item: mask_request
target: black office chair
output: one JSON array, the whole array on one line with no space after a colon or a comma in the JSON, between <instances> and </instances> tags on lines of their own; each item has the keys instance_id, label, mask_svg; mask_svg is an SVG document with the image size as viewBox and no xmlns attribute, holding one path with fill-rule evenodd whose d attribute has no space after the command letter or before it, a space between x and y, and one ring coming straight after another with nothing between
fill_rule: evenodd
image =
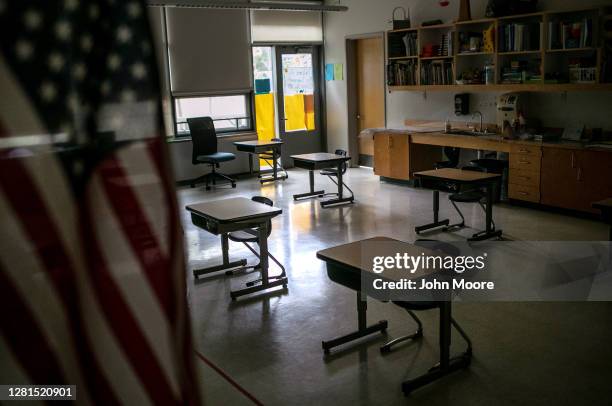
<instances>
[{"instance_id":1,"label":"black office chair","mask_svg":"<svg viewBox=\"0 0 612 406\"><path fill-rule=\"evenodd\" d=\"M470 165L476 168L478 168L487 173L501 174L502 176L499 181L495 185L494 192L494 201L499 202L506 194L504 190L507 182L509 164L509 160L499 159L495 157L496 153L489 157L471 160Z\"/></svg>"},{"instance_id":2,"label":"black office chair","mask_svg":"<svg viewBox=\"0 0 612 406\"><path fill-rule=\"evenodd\" d=\"M320 174L326 176L337 186L339 182L335 179L338 178L338 168L327 168L320 171ZM337 149L334 153L341 156L346 157L347 155L347 151L342 149ZM343 175L345 174L348 168L348 163L346 160L342 165L341 170ZM351 194L351 198L354 198L354 193L347 184L343 181L343 185ZM331 193L327 193L322 196L330 196L332 195L337 196L339 192L335 192Z\"/></svg>"},{"instance_id":3,"label":"black office chair","mask_svg":"<svg viewBox=\"0 0 612 406\"><path fill-rule=\"evenodd\" d=\"M274 164L273 159L274 159L272 151L267 151L259 155L259 158L264 160L267 164L268 166L273 167ZM281 161L280 156L277 157L277 162L279 166L280 171L283 173L285 178L288 178L288 174L282 164L282 159ZM281 140L280 138L272 138L271 141L278 142L282 141Z\"/></svg>"},{"instance_id":4,"label":"black office chair","mask_svg":"<svg viewBox=\"0 0 612 406\"><path fill-rule=\"evenodd\" d=\"M248 243L252 243L259 244L258 230L254 229L248 229L229 233L228 236L229 240L242 243L258 258L260 258L259 253L254 250ZM279 266L282 271L278 276L269 276L269 280L274 280L284 278L286 275L285 269L281 263L268 251L268 256ZM256 196L252 197L253 201L273 206L273 201L270 199L262 196ZM267 224L267 236L271 235L272 227L272 222L270 219ZM245 283L248 286L254 286L256 283L261 281L261 278ZM248 266L242 269L248 269L250 268L256 270L260 268L260 263L256 264L257 265ZM235 272L229 271L228 274L232 274Z\"/></svg>"},{"instance_id":5,"label":"black office chair","mask_svg":"<svg viewBox=\"0 0 612 406\"><path fill-rule=\"evenodd\" d=\"M457 203L475 203L479 204L483 211L486 213L486 208L484 205L483 201L486 197L486 190L481 187L475 188L455 193L449 195L449 200L461 218L461 222L447 226L447 229L459 229L465 227L465 217L457 205ZM483 168L468 166L461 169L465 170L483 172ZM493 230L495 230L495 224L493 220L491 220Z\"/></svg>"},{"instance_id":6,"label":"black office chair","mask_svg":"<svg viewBox=\"0 0 612 406\"><path fill-rule=\"evenodd\" d=\"M439 309L441 302L436 301L393 301L394 304L407 311L410 316L417 323L417 330L412 334L404 336L391 340L380 347L381 354L387 353L391 351L392 347L401 342L409 340L418 339L423 336L423 328L422 323L414 312L435 309ZM420 245L435 250L440 251L448 255L455 256L460 254L459 249L447 243L441 242L434 240L427 240L421 239L415 241L415 245ZM472 343L469 337L453 317L451 317L451 323L467 343L467 348L465 352L460 355L460 357L465 357L469 360L472 354Z\"/></svg>"},{"instance_id":7,"label":"black office chair","mask_svg":"<svg viewBox=\"0 0 612 406\"><path fill-rule=\"evenodd\" d=\"M196 184L204 181L206 184L206 190L210 190L210 183L216 185L216 179L228 181L235 188L236 184L234 179L222 173L216 172L216 168L219 168L219 163L233 160L237 157L232 153L218 151L216 133L213 121L210 117L200 117L196 118L188 118L187 121L190 131L192 140L192 164L196 165L201 164L206 164L211 166L211 172L191 181L191 187L195 187Z\"/></svg>"},{"instance_id":8,"label":"black office chair","mask_svg":"<svg viewBox=\"0 0 612 406\"><path fill-rule=\"evenodd\" d=\"M441 161L437 162L434 166L435 169L448 168L455 168L459 165L460 152L460 148L451 147L446 147L442 148L447 159L446 161Z\"/></svg>"}]
</instances>

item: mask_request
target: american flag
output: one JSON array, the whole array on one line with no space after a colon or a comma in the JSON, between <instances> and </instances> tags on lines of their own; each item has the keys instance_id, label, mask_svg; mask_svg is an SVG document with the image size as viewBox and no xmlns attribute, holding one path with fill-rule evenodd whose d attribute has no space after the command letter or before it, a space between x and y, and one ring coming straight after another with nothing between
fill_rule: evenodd
<instances>
[{"instance_id":1,"label":"american flag","mask_svg":"<svg viewBox=\"0 0 612 406\"><path fill-rule=\"evenodd\" d=\"M187 307L182 239L161 120L158 75L145 5L142 1L107 0L101 1L69 0L0 0L0 249L0 384L68 384L77 386L77 404L122 405L146 405L199 404Z\"/></svg>"}]
</instances>

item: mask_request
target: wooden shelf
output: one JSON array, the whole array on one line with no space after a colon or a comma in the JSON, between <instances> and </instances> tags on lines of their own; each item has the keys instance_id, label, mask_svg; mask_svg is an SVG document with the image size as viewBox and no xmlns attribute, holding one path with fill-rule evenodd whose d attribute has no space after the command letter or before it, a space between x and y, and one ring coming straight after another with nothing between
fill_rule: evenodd
<instances>
[{"instance_id":1,"label":"wooden shelf","mask_svg":"<svg viewBox=\"0 0 612 406\"><path fill-rule=\"evenodd\" d=\"M422 26L417 29L421 30L439 29L448 28L454 28L455 26L455 24L451 23L447 24L440 24L428 26Z\"/></svg>"},{"instance_id":2,"label":"wooden shelf","mask_svg":"<svg viewBox=\"0 0 612 406\"><path fill-rule=\"evenodd\" d=\"M481 55L479 56L488 55L495 55L495 53L491 52L464 52L462 53L457 53L456 56L462 56L460 57L467 56L476 56Z\"/></svg>"},{"instance_id":3,"label":"wooden shelf","mask_svg":"<svg viewBox=\"0 0 612 406\"><path fill-rule=\"evenodd\" d=\"M410 32L414 32L418 30L418 28L405 28L403 29L389 30L388 33L399 33Z\"/></svg>"},{"instance_id":4,"label":"wooden shelf","mask_svg":"<svg viewBox=\"0 0 612 406\"><path fill-rule=\"evenodd\" d=\"M538 17L543 17L543 15L548 13L542 12L537 12L533 13L529 13L525 14L513 15L499 17L496 19L501 20L505 20L520 19Z\"/></svg>"},{"instance_id":5,"label":"wooden shelf","mask_svg":"<svg viewBox=\"0 0 612 406\"><path fill-rule=\"evenodd\" d=\"M555 49L549 49L544 52L549 53L555 53L574 52L585 52L589 51L594 52L598 50L598 48L594 47L586 47L582 48L575 48Z\"/></svg>"},{"instance_id":6,"label":"wooden shelf","mask_svg":"<svg viewBox=\"0 0 612 406\"><path fill-rule=\"evenodd\" d=\"M540 54L543 52L540 50L531 50L529 51L512 51L502 52L498 52L498 55L503 55L501 56L508 55L523 55L536 54Z\"/></svg>"},{"instance_id":7,"label":"wooden shelf","mask_svg":"<svg viewBox=\"0 0 612 406\"><path fill-rule=\"evenodd\" d=\"M405 60L414 59L418 59L418 56L403 56L401 57L390 57L387 59L391 61L394 60Z\"/></svg>"},{"instance_id":8,"label":"wooden shelf","mask_svg":"<svg viewBox=\"0 0 612 406\"><path fill-rule=\"evenodd\" d=\"M470 25L490 23L493 23L497 20L494 18L484 18L482 19L471 20L463 21L459 21L454 24L458 25Z\"/></svg>"},{"instance_id":9,"label":"wooden shelf","mask_svg":"<svg viewBox=\"0 0 612 406\"><path fill-rule=\"evenodd\" d=\"M456 91L491 92L510 91L549 92L557 92L590 91L594 92L603 91L612 91L612 83L607 83L603 84L514 84L474 85L428 85L406 86L388 86L388 91L412 91L416 92L433 91Z\"/></svg>"},{"instance_id":10,"label":"wooden shelf","mask_svg":"<svg viewBox=\"0 0 612 406\"><path fill-rule=\"evenodd\" d=\"M421 57L418 59L423 60L431 60L448 59L452 59L455 57L453 56L434 56L432 57Z\"/></svg>"}]
</instances>

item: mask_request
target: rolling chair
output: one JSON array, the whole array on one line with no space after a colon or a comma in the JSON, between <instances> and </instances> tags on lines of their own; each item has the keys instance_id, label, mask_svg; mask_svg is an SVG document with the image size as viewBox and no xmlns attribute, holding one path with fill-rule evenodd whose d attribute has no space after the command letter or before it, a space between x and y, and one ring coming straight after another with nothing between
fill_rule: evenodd
<instances>
[{"instance_id":1,"label":"rolling chair","mask_svg":"<svg viewBox=\"0 0 612 406\"><path fill-rule=\"evenodd\" d=\"M215 186L217 179L224 180L230 183L233 189L236 187L236 181L232 178L216 171L220 163L233 160L237 157L232 153L218 151L217 138L213 120L209 117L200 117L196 118L188 118L187 121L190 131L192 140L192 165L206 164L211 166L211 172L191 181L191 187L195 187L196 184L204 181L206 184L206 190L210 190L210 183Z\"/></svg>"},{"instance_id":2,"label":"rolling chair","mask_svg":"<svg viewBox=\"0 0 612 406\"><path fill-rule=\"evenodd\" d=\"M393 346L399 343L409 340L420 339L423 335L423 328L422 323L414 312L440 308L441 302L435 301L393 301L392 303L407 311L409 315L417 324L417 330L412 334L404 336L391 340L380 347L380 351L384 354L390 352ZM419 239L415 241L415 245L425 246L423 243L432 243L432 245L427 244L428 248L440 251L448 255L455 256L460 254L459 249L447 243L430 240ZM468 365L472 354L472 343L469 337L466 333L456 321L455 319L451 317L451 323L467 343L466 351L456 358L463 358Z\"/></svg>"},{"instance_id":3,"label":"rolling chair","mask_svg":"<svg viewBox=\"0 0 612 406\"><path fill-rule=\"evenodd\" d=\"M273 159L274 159L272 151L267 151L267 152L260 154L259 153L259 158L264 160L271 168L274 164ZM286 170L283 166L279 155L277 158L277 162L280 170L284 175L285 178L288 178L288 174ZM281 140L280 138L272 138L271 141L278 142L282 141ZM258 176L261 177L261 174Z\"/></svg>"},{"instance_id":4,"label":"rolling chair","mask_svg":"<svg viewBox=\"0 0 612 406\"><path fill-rule=\"evenodd\" d=\"M486 158L475 159L470 161L470 165L476 168L478 168L487 173L501 174L502 176L499 182L495 184L494 195L494 201L497 202L506 198L507 192L505 186L507 182L509 163L508 159L500 159L493 157L484 157Z\"/></svg>"},{"instance_id":5,"label":"rolling chair","mask_svg":"<svg viewBox=\"0 0 612 406\"><path fill-rule=\"evenodd\" d=\"M247 229L245 230L230 232L228 235L229 240L243 243L258 259L261 256L248 244L251 243L259 244L259 239L257 229ZM281 263L268 251L268 256L279 266L282 272L276 276L269 276L269 280L274 280L284 278L286 275L285 269ZM253 201L265 204L271 206L273 205L273 201L263 196L255 196L251 198ZM267 238L271 234L272 228L272 221L268 219L267 228ZM243 267L242 270L249 269L257 270L260 266L259 264ZM248 286L254 286L256 283L261 281L261 278L245 283ZM232 276L235 271L229 271L225 273Z\"/></svg>"},{"instance_id":6,"label":"rolling chair","mask_svg":"<svg viewBox=\"0 0 612 406\"><path fill-rule=\"evenodd\" d=\"M437 162L434 166L435 169L448 168L455 168L459 165L460 152L460 148L450 147L447 146L443 148L444 153L448 160L444 161Z\"/></svg>"},{"instance_id":7,"label":"rolling chair","mask_svg":"<svg viewBox=\"0 0 612 406\"><path fill-rule=\"evenodd\" d=\"M461 218L461 222L447 226L445 230L452 229L459 229L465 227L465 217L457 205L457 203L477 203L486 214L486 209L482 201L482 200L486 198L486 191L479 187L480 188L471 189L450 194L448 198L451 203ZM472 171L484 172L481 168L468 166L461 169ZM493 220L491 220L493 230L495 230L495 224Z\"/></svg>"},{"instance_id":8,"label":"rolling chair","mask_svg":"<svg viewBox=\"0 0 612 406\"><path fill-rule=\"evenodd\" d=\"M338 181L336 180L338 177L338 168L327 168L320 171L320 174L328 177L332 182L338 186ZM347 151L342 149L337 149L334 153L341 156L346 157L347 155ZM342 165L342 175L344 175L348 168L348 162L344 162ZM343 181L343 185L351 194L351 198L354 198L354 193L347 184ZM331 195L337 196L339 192L334 192L330 193L327 193L322 196L333 196Z\"/></svg>"},{"instance_id":9,"label":"rolling chair","mask_svg":"<svg viewBox=\"0 0 612 406\"><path fill-rule=\"evenodd\" d=\"M446 161L439 161L434 164L434 169L451 168L455 168L459 165L460 153L461 149L459 148L445 146L443 149L445 155L447 159ZM458 190L455 184L443 182L435 182L437 187L447 192L454 192Z\"/></svg>"}]
</instances>

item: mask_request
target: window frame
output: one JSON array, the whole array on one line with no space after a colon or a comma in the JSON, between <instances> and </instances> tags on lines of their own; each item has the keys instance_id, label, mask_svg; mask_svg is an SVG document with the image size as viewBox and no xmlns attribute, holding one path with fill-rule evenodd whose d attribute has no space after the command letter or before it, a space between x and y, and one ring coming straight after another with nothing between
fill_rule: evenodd
<instances>
[{"instance_id":1,"label":"window frame","mask_svg":"<svg viewBox=\"0 0 612 406\"><path fill-rule=\"evenodd\" d=\"M190 137L191 135L189 131L185 132L179 132L178 128L179 124L185 124L187 121L178 123L176 111L176 102L178 99L197 98L208 98L234 96L243 96L246 104L247 117L242 117L218 119L213 119L213 122L217 121L234 120L249 120L249 127L247 128L231 130L222 130L216 129L216 133L217 137L225 137L250 132L254 132L256 127L255 122L253 92L245 92L243 93L233 93L211 94L172 95L172 106L173 126L175 137L181 139Z\"/></svg>"}]
</instances>

